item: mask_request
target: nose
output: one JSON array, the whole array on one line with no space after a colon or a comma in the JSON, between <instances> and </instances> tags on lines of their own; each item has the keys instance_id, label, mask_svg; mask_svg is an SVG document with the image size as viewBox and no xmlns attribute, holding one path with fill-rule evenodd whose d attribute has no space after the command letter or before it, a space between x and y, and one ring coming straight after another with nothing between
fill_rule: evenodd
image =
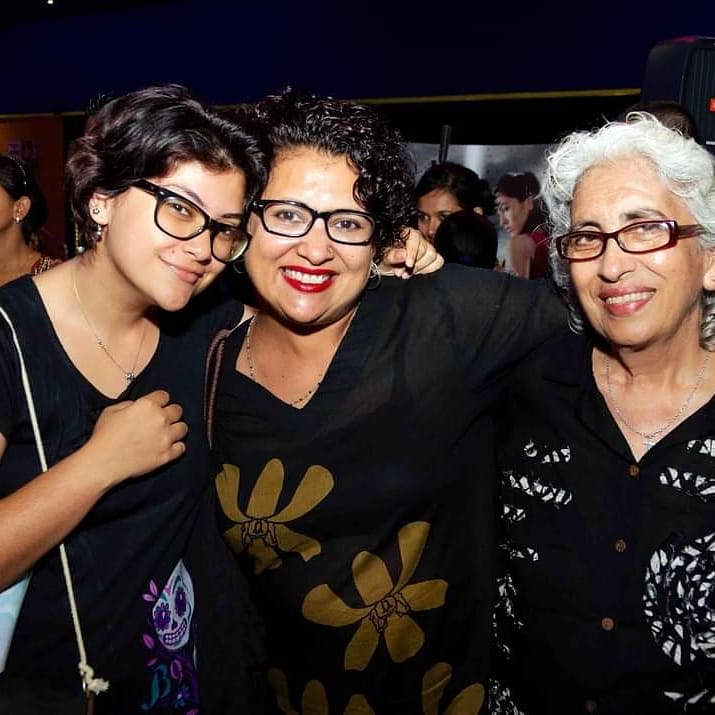
<instances>
[{"instance_id":1,"label":"nose","mask_svg":"<svg viewBox=\"0 0 715 715\"><path fill-rule=\"evenodd\" d=\"M324 218L318 217L309 231L300 240L297 247L298 253L309 261L313 265L320 265L333 258L334 252L332 242L328 236Z\"/></svg>"},{"instance_id":2,"label":"nose","mask_svg":"<svg viewBox=\"0 0 715 715\"><path fill-rule=\"evenodd\" d=\"M190 239L180 241L181 247L184 251L192 255L197 262L202 263L209 263L212 258L211 246L212 240L209 227L196 236Z\"/></svg>"},{"instance_id":3,"label":"nose","mask_svg":"<svg viewBox=\"0 0 715 715\"><path fill-rule=\"evenodd\" d=\"M605 281L615 282L623 275L633 270L635 261L635 256L626 252L621 249L616 240L610 239L606 241L604 252L598 259L599 263L599 273Z\"/></svg>"},{"instance_id":4,"label":"nose","mask_svg":"<svg viewBox=\"0 0 715 715\"><path fill-rule=\"evenodd\" d=\"M431 217L428 223L426 233L427 238L431 241L433 241L440 224L441 223L441 219L435 217Z\"/></svg>"}]
</instances>

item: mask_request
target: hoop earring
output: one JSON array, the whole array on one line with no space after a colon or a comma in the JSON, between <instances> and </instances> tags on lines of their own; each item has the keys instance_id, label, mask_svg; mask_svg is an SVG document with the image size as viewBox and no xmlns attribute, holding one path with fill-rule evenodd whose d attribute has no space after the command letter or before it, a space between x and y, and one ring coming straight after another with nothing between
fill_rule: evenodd
<instances>
[{"instance_id":1,"label":"hoop earring","mask_svg":"<svg viewBox=\"0 0 715 715\"><path fill-rule=\"evenodd\" d=\"M370 270L368 280L366 287L367 290L374 290L378 288L381 282L381 275L378 268L376 263L371 259ZM374 281L372 285L370 281Z\"/></svg>"}]
</instances>

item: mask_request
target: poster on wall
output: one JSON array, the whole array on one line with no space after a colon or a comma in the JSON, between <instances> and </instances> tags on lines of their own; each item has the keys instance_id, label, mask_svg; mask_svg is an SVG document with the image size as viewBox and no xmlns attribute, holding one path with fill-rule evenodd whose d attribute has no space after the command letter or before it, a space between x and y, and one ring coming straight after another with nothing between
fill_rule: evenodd
<instances>
[{"instance_id":1,"label":"poster on wall","mask_svg":"<svg viewBox=\"0 0 715 715\"><path fill-rule=\"evenodd\" d=\"M456 144L448 146L447 160L461 164L473 170L493 188L504 174L531 171L541 183L545 167L545 156L548 145L542 144L520 145L463 145ZM425 170L438 161L440 150L440 143L410 143L409 147L415 161L418 179ZM497 216L490 217L498 231L498 260L503 264L508 264L508 235L501 227Z\"/></svg>"},{"instance_id":2,"label":"poster on wall","mask_svg":"<svg viewBox=\"0 0 715 715\"><path fill-rule=\"evenodd\" d=\"M34 167L38 161L39 155L38 145L34 141L26 139L10 139L7 144L7 156L17 160L20 160Z\"/></svg>"}]
</instances>

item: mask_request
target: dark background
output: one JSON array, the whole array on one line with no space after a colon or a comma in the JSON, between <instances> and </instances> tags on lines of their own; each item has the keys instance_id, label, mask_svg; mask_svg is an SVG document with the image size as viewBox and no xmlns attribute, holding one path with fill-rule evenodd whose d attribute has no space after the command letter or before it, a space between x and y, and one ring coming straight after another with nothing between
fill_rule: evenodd
<instances>
[{"instance_id":1,"label":"dark background","mask_svg":"<svg viewBox=\"0 0 715 715\"><path fill-rule=\"evenodd\" d=\"M545 143L573 128L596 123L613 116L637 99L649 50L660 41L683 35L715 36L715 2L680 2L661 12L653 3L592 3L446 2L414 3L367 0L363 2L249 2L221 0L96 1L58 0L51 6L40 0L0 0L0 53L5 79L0 97L0 115L36 113L82 114L91 98L100 93L116 94L148 84L168 81L186 84L205 101L222 105L244 102L289 85L358 100L380 100L379 108L396 121L410 141L438 141L441 123L453 125L452 143Z\"/></svg>"}]
</instances>

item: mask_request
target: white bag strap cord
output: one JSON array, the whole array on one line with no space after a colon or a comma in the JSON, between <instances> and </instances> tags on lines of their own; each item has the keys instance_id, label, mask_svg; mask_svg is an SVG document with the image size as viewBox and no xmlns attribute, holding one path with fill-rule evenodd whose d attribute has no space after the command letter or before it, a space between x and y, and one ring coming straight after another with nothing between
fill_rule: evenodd
<instances>
[{"instance_id":1,"label":"white bag strap cord","mask_svg":"<svg viewBox=\"0 0 715 715\"><path fill-rule=\"evenodd\" d=\"M97 694L106 691L109 686L109 682L100 678L95 678L93 669L87 662L86 652L78 612L70 569L64 543L60 543L59 547L61 560L70 607L80 659L78 666L85 691ZM47 463L28 376L23 355L13 323L4 309L0 306L0 313L9 326L17 353L21 372L22 382L26 398L37 450L43 473L48 470Z\"/></svg>"}]
</instances>

